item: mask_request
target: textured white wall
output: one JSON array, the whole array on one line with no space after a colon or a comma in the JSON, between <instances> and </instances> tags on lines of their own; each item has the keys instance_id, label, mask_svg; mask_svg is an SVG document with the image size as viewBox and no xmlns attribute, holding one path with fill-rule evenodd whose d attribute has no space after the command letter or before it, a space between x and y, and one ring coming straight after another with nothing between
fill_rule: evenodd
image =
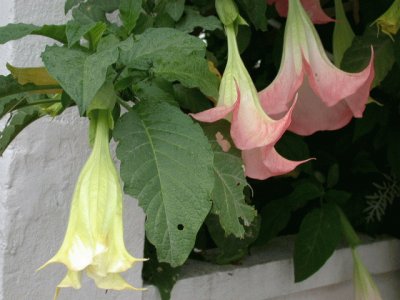
<instances>
[{"instance_id":1,"label":"textured white wall","mask_svg":"<svg viewBox=\"0 0 400 300\"><path fill-rule=\"evenodd\" d=\"M66 228L71 198L77 177L89 153L87 141L87 122L79 116L77 110L72 108L61 116L53 119L49 117L39 120L23 131L0 158L0 300L52 299L55 287L65 274L65 266L53 265L36 273L37 268L55 254L62 242ZM9 23L57 24L65 22L63 10L64 0L0 0L0 26ZM30 37L0 46L0 73L5 73L5 61L17 66L41 66L40 53L44 48L44 42L53 43L50 39L39 37ZM124 206L125 238L128 250L136 257L142 257L144 236L144 214L137 204L136 200L126 197ZM59 299L92 300L90 299L132 300L141 298L141 294L134 292L120 292L97 290L91 281L84 278L82 290L65 289L61 291ZM125 274L126 279L136 286L141 286L141 265L139 264Z\"/></svg>"}]
</instances>

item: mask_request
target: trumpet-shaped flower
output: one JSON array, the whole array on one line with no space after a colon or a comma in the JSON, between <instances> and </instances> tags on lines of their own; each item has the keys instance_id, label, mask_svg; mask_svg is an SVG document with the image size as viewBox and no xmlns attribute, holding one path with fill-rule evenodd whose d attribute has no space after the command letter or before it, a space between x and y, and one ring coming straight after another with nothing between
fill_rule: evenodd
<instances>
[{"instance_id":1,"label":"trumpet-shaped flower","mask_svg":"<svg viewBox=\"0 0 400 300\"><path fill-rule=\"evenodd\" d=\"M334 21L333 19L326 15L322 8L321 9L320 0L301 0L301 2L314 24L322 24ZM283 17L286 17L288 13L288 1L291 1L289 0L268 0L268 4L272 5L275 4L275 7L279 15Z\"/></svg>"},{"instance_id":2,"label":"trumpet-shaped flower","mask_svg":"<svg viewBox=\"0 0 400 300\"><path fill-rule=\"evenodd\" d=\"M301 135L309 135L320 130L334 130L345 126L353 117L362 117L368 98L371 85L374 77L373 58L373 52L368 66L362 71L358 73L347 73L335 67L328 58L324 50L323 46L315 29L299 0L290 0L288 16L285 31L283 55L278 75L270 85L259 93L262 105L272 116L277 117L288 112L291 108L294 95L298 92L298 99L292 115L292 120L289 130Z\"/></svg>"},{"instance_id":3,"label":"trumpet-shaped flower","mask_svg":"<svg viewBox=\"0 0 400 300\"><path fill-rule=\"evenodd\" d=\"M231 122L231 136L236 146L240 149L250 149L267 145L273 145L282 135L289 125L292 111L291 109L279 120L275 120L269 117L262 108L255 86L241 59L236 40L235 25L232 24L225 27L227 36L228 46L228 59L226 67L222 77L219 93L219 98L216 107L196 114L192 114L192 117L203 122L214 122L223 118L228 118Z\"/></svg>"},{"instance_id":4,"label":"trumpet-shaped flower","mask_svg":"<svg viewBox=\"0 0 400 300\"><path fill-rule=\"evenodd\" d=\"M378 18L375 22L380 30L391 37L393 40L392 35L396 34L400 28L400 0L395 0L393 3L385 13Z\"/></svg>"},{"instance_id":5,"label":"trumpet-shaped flower","mask_svg":"<svg viewBox=\"0 0 400 300\"><path fill-rule=\"evenodd\" d=\"M352 252L354 264L354 271L353 275L355 295L355 300L382 300L379 290L375 284L371 276L366 268L362 262L356 250L357 249L352 248Z\"/></svg>"},{"instance_id":6,"label":"trumpet-shaped flower","mask_svg":"<svg viewBox=\"0 0 400 300\"><path fill-rule=\"evenodd\" d=\"M246 175L256 179L264 179L274 176L290 172L298 165L305 161L293 162L286 159L279 155L274 148L275 144L290 124L292 109L290 108L280 120L274 120L267 115L261 106L256 89L241 59L237 45L234 24L226 26L228 45L228 59L226 68L223 74L220 89L220 95L218 101L217 106L211 109L192 115L195 119L205 122L213 122L223 118L228 118L231 122L231 135L234 142L237 147L242 150L242 156L244 163Z\"/></svg>"},{"instance_id":7,"label":"trumpet-shaped flower","mask_svg":"<svg viewBox=\"0 0 400 300\"><path fill-rule=\"evenodd\" d=\"M93 279L99 288L120 290L125 289L138 290L127 283L119 273L128 270L135 262L144 260L135 258L129 254L124 245L122 214L123 194L118 173L114 165L109 148L109 133L110 113L106 110L92 111L91 127L95 130L94 143L92 153L80 173L73 196L69 221L65 238L57 254L46 263L42 268L52 263L63 263L68 269L67 274L56 289L56 298L60 288L71 287L77 289L81 287L80 279L82 271L86 271L87 275Z\"/></svg>"},{"instance_id":8,"label":"trumpet-shaped flower","mask_svg":"<svg viewBox=\"0 0 400 300\"><path fill-rule=\"evenodd\" d=\"M245 175L251 178L263 180L271 177L280 175L288 173L294 170L297 166L310 160L310 159L305 160L301 161L290 161L283 157L276 151L274 147L270 146L261 147L242 151L242 157L245 167Z\"/></svg>"}]
</instances>

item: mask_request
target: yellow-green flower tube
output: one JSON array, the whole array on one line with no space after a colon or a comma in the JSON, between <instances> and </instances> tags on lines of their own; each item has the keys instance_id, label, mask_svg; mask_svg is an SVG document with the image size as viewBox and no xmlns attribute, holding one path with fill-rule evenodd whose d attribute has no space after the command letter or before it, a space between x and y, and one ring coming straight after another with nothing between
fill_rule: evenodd
<instances>
[{"instance_id":1,"label":"yellow-green flower tube","mask_svg":"<svg viewBox=\"0 0 400 300\"><path fill-rule=\"evenodd\" d=\"M379 29L393 39L392 35L396 34L400 28L400 0L395 0L393 3L386 12L377 19L374 23L376 23Z\"/></svg>"},{"instance_id":2,"label":"yellow-green flower tube","mask_svg":"<svg viewBox=\"0 0 400 300\"><path fill-rule=\"evenodd\" d=\"M122 216L123 194L119 176L112 159L109 148L109 133L111 116L108 110L96 110L91 113L91 127L95 129L93 149L79 176L73 196L69 221L67 231L61 247L55 256L48 261L42 268L52 263L62 263L68 268L67 275L57 287L55 298L57 297L60 288L69 287L77 289L81 287L80 279L83 269L93 279L98 288L120 290L126 289L139 290L125 281L119 273L128 270L135 262L144 260L135 258L129 254L124 245Z\"/></svg>"}]
</instances>

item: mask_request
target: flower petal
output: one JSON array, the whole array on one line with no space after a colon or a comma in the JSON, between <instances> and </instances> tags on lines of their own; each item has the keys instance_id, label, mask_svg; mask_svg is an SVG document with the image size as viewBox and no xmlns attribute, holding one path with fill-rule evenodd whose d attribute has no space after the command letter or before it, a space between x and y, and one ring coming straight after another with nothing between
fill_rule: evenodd
<instances>
[{"instance_id":1,"label":"flower petal","mask_svg":"<svg viewBox=\"0 0 400 300\"><path fill-rule=\"evenodd\" d=\"M236 104L235 102L235 104L229 107L225 106L218 106L195 114L191 113L190 116L191 116L195 119L201 122L205 122L209 123L217 121L224 118L225 117L235 108Z\"/></svg>"},{"instance_id":2,"label":"flower petal","mask_svg":"<svg viewBox=\"0 0 400 300\"><path fill-rule=\"evenodd\" d=\"M310 42L309 45L309 56L305 58L304 65L312 88L319 96L323 102L330 106L336 105L340 101L348 97L353 96L363 102L367 101L372 82L374 77L373 50L371 52L371 58L367 67L359 73L351 73L345 72L335 67L326 56L325 52L321 52L314 43Z\"/></svg>"},{"instance_id":3,"label":"flower petal","mask_svg":"<svg viewBox=\"0 0 400 300\"><path fill-rule=\"evenodd\" d=\"M319 0L301 0L302 4L312 20L314 24L322 24L335 21L335 20L326 15L321 6ZM268 0L268 4L273 5L271 4L275 4L276 9L279 15L283 17L286 17L288 13L288 0Z\"/></svg>"},{"instance_id":4,"label":"flower petal","mask_svg":"<svg viewBox=\"0 0 400 300\"><path fill-rule=\"evenodd\" d=\"M335 130L343 127L349 123L353 116L353 114L350 108L345 101L340 102L332 107L328 107L313 91L310 86L306 78L299 90L299 98L301 97L302 101L298 101L296 106L292 115L292 121L289 130L300 135L311 135L317 131L328 130Z\"/></svg>"},{"instance_id":5,"label":"flower petal","mask_svg":"<svg viewBox=\"0 0 400 300\"><path fill-rule=\"evenodd\" d=\"M104 289L123 290L135 290L140 291L147 290L144 288L137 288L131 285L120 275L116 273L110 273L105 276L100 276L89 267L87 270L87 275L94 280L97 287L100 288Z\"/></svg>"},{"instance_id":6,"label":"flower petal","mask_svg":"<svg viewBox=\"0 0 400 300\"><path fill-rule=\"evenodd\" d=\"M240 90L238 90L239 98L237 102L238 106L234 109L233 113L231 129L231 135L236 147L242 150L252 149L258 147L270 145L274 145L279 139L290 125L292 112L296 103L296 98L295 100L282 118L278 120L274 120L264 113L261 107L259 108L254 105L254 101L241 96L242 94Z\"/></svg>"},{"instance_id":7,"label":"flower petal","mask_svg":"<svg viewBox=\"0 0 400 300\"><path fill-rule=\"evenodd\" d=\"M242 151L242 158L244 162L245 168L245 172L246 176L256 179L263 180L271 177L285 174L290 172L294 170L297 166L310 160L311 159L300 161L290 161L283 157L276 151L274 147L268 146L267 147L263 147L246 150Z\"/></svg>"}]
</instances>

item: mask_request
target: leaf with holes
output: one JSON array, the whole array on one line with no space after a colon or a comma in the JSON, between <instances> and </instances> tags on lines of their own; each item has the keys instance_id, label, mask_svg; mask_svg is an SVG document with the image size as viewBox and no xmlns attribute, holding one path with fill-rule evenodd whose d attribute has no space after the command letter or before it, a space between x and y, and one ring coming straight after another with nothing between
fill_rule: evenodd
<instances>
[{"instance_id":1,"label":"leaf with holes","mask_svg":"<svg viewBox=\"0 0 400 300\"><path fill-rule=\"evenodd\" d=\"M144 101L134 106L133 110L127 113L119 120L114 131L114 136L119 143L117 150L117 156L121 161L121 177L124 183L126 193L138 199L147 216L145 227L148 240L156 247L159 261L169 263L174 267L183 264L194 246L197 233L211 207L211 194L214 183L213 164L213 153L208 142L199 125L194 123L191 119L177 108L170 105L165 102Z\"/></svg>"},{"instance_id":2,"label":"leaf with holes","mask_svg":"<svg viewBox=\"0 0 400 300\"><path fill-rule=\"evenodd\" d=\"M240 151L232 147L233 143L229 136L230 124L225 121L216 123L203 125L204 130L211 143L214 154L214 164L215 182L212 194L213 207L212 212L219 216L219 221L226 235L231 234L242 239L245 233L245 229L243 225L249 226L257 214L254 208L249 205L245 202L245 197L243 193L243 188L247 185L242 164Z\"/></svg>"},{"instance_id":3,"label":"leaf with holes","mask_svg":"<svg viewBox=\"0 0 400 300\"><path fill-rule=\"evenodd\" d=\"M295 278L295 282L303 281L320 269L333 253L339 243L341 236L341 227L339 215L334 205L328 203L321 208L315 209L306 215L301 224L299 233L295 242L294 256Z\"/></svg>"}]
</instances>

